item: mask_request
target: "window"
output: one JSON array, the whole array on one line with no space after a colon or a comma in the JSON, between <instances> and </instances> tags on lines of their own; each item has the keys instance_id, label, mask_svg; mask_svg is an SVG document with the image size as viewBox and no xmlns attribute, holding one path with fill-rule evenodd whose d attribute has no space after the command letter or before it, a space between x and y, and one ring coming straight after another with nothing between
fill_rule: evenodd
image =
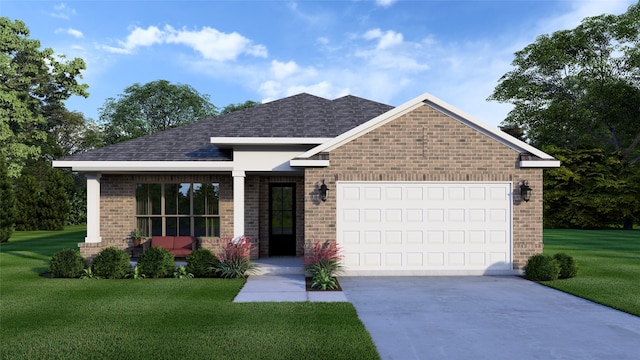
<instances>
[{"instance_id":1,"label":"window","mask_svg":"<svg viewBox=\"0 0 640 360\"><path fill-rule=\"evenodd\" d=\"M215 237L220 236L219 197L219 183L208 184L194 183L179 183L177 184L136 184L136 206L137 226L144 232L145 236L192 236Z\"/></svg>"}]
</instances>

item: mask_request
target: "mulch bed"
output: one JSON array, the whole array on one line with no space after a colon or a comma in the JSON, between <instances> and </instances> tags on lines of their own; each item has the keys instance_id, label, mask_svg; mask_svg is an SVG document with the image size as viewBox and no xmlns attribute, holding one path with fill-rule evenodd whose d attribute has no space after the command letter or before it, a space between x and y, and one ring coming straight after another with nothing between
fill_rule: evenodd
<instances>
[{"instance_id":1,"label":"mulch bed","mask_svg":"<svg viewBox=\"0 0 640 360\"><path fill-rule=\"evenodd\" d=\"M312 278L310 277L305 277L306 289L306 291L342 291L342 289L339 283L337 278L334 277L335 282L336 280L337 287L334 289L323 290L311 287L312 282Z\"/></svg>"}]
</instances>

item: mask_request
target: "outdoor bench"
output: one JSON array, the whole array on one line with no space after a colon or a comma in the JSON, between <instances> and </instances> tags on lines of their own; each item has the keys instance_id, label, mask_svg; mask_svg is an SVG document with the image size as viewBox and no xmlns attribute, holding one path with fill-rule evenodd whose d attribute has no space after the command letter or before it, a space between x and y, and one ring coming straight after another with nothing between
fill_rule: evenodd
<instances>
[{"instance_id":1,"label":"outdoor bench","mask_svg":"<svg viewBox=\"0 0 640 360\"><path fill-rule=\"evenodd\" d=\"M148 247L159 246L167 250L172 253L176 257L185 257L190 254L195 247L195 238L190 236L153 236L149 242L145 243Z\"/></svg>"}]
</instances>

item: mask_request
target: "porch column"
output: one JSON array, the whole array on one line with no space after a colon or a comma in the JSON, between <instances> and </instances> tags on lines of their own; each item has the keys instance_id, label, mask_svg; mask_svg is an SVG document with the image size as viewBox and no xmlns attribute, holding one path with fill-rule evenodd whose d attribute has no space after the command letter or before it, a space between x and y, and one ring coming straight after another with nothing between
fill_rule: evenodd
<instances>
[{"instance_id":1,"label":"porch column","mask_svg":"<svg viewBox=\"0 0 640 360\"><path fill-rule=\"evenodd\" d=\"M100 183L101 173L95 173L93 174L86 174L87 182L87 235L85 239L85 243L100 243L102 240L100 234Z\"/></svg>"},{"instance_id":2,"label":"porch column","mask_svg":"<svg viewBox=\"0 0 640 360\"><path fill-rule=\"evenodd\" d=\"M232 171L233 181L233 187L234 209L234 238L244 235L245 213L245 171Z\"/></svg>"}]
</instances>

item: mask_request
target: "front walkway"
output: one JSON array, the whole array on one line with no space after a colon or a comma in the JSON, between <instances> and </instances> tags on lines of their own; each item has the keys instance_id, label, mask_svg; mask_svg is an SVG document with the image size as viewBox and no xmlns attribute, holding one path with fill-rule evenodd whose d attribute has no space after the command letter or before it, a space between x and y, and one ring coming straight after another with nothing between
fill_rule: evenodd
<instances>
[{"instance_id":1,"label":"front walkway","mask_svg":"<svg viewBox=\"0 0 640 360\"><path fill-rule=\"evenodd\" d=\"M249 276L246 283L233 301L237 303L246 302L343 302L348 301L342 291L306 291L304 271L302 263L302 258L290 257L274 257L269 258L254 260L258 267L254 274Z\"/></svg>"}]
</instances>

